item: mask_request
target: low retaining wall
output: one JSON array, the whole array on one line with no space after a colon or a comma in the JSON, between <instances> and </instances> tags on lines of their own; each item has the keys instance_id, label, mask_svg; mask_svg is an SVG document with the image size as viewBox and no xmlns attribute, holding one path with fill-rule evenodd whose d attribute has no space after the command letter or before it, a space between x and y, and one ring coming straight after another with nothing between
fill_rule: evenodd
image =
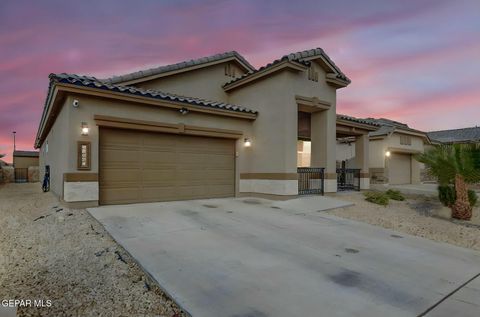
<instances>
[{"instance_id":1,"label":"low retaining wall","mask_svg":"<svg viewBox=\"0 0 480 317\"><path fill-rule=\"evenodd\" d=\"M2 170L3 178L3 182L8 183L13 182L11 183L15 182L15 178L14 169L12 166L3 166L1 170Z\"/></svg>"}]
</instances>

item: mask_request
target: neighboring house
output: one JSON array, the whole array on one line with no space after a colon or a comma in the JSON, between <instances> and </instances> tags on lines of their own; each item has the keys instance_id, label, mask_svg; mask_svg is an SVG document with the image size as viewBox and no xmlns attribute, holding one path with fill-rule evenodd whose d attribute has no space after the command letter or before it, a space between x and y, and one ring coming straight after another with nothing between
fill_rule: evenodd
<instances>
[{"instance_id":1,"label":"neighboring house","mask_svg":"<svg viewBox=\"0 0 480 317\"><path fill-rule=\"evenodd\" d=\"M28 167L33 166L39 166L39 152L37 151L27 151L17 150L13 152L13 166L16 168L23 168L28 169Z\"/></svg>"},{"instance_id":2,"label":"neighboring house","mask_svg":"<svg viewBox=\"0 0 480 317\"><path fill-rule=\"evenodd\" d=\"M368 153L368 125L345 119L336 120L336 90L346 86L351 82L322 50L318 48L284 56L257 70L235 51L101 80L93 77L63 74L51 74L49 88L34 147L40 149L41 174L46 165L50 166L51 190L65 201L84 205L113 204L249 195L293 196L298 194L297 153L299 140L309 140L311 144L310 166L325 168L325 192L336 192L337 186L335 144L338 130L359 138L364 146L361 152ZM309 129L300 137L298 122L300 118L308 118ZM361 175L368 182L366 153Z\"/></svg>"},{"instance_id":3,"label":"neighboring house","mask_svg":"<svg viewBox=\"0 0 480 317\"><path fill-rule=\"evenodd\" d=\"M395 185L404 184L417 184L421 182L423 165L414 159L413 155L425 152L425 146L430 144L428 137L424 132L411 128L406 124L384 118L380 119L368 118L363 120L380 126L377 130L369 133L370 146L369 157L369 170L372 183L378 183ZM356 166L356 142L350 138L342 138L337 140L337 165L343 165L349 168Z\"/></svg>"},{"instance_id":4,"label":"neighboring house","mask_svg":"<svg viewBox=\"0 0 480 317\"><path fill-rule=\"evenodd\" d=\"M13 152L13 156L14 178L15 182L35 182L39 181L39 172L38 174L39 166L39 151L26 151L16 150Z\"/></svg>"},{"instance_id":5,"label":"neighboring house","mask_svg":"<svg viewBox=\"0 0 480 317\"><path fill-rule=\"evenodd\" d=\"M464 128L458 129L444 130L428 132L427 135L431 139L432 143L441 144L464 143L480 143L480 127L474 127Z\"/></svg>"}]
</instances>

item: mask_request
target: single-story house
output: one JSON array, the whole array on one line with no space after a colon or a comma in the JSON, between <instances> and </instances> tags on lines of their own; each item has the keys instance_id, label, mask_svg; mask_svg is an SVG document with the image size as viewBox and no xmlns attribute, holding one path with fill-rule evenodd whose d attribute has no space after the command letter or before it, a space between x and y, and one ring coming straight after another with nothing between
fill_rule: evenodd
<instances>
[{"instance_id":1,"label":"single-story house","mask_svg":"<svg viewBox=\"0 0 480 317\"><path fill-rule=\"evenodd\" d=\"M410 128L407 124L383 118L379 119L370 118L366 118L365 121L378 126L376 130L369 133L369 171L372 183L376 183L396 185L403 184L417 184L421 182L421 177L424 166L413 158L414 155L425 151L425 146L431 143L425 132ZM350 137L337 139L337 165L352 168L357 165L357 158L355 154L357 145L354 139Z\"/></svg>"},{"instance_id":2,"label":"single-story house","mask_svg":"<svg viewBox=\"0 0 480 317\"><path fill-rule=\"evenodd\" d=\"M452 144L457 143L466 144L471 143L476 144L480 143L480 127L476 126L474 127L464 128L458 129L444 130L428 132L427 135L431 139L432 143L439 144Z\"/></svg>"},{"instance_id":3,"label":"single-story house","mask_svg":"<svg viewBox=\"0 0 480 317\"><path fill-rule=\"evenodd\" d=\"M336 90L349 85L350 81L321 48L286 55L257 69L237 52L229 52L105 79L67 74L51 74L48 92L34 147L40 149L41 176L46 166L50 167L51 190L66 202L79 205L114 204L249 195L265 195L271 197L289 197L299 194L298 157L298 140L309 140L311 148L310 166L324 169L324 192L337 192L337 181L335 148L337 133L357 137L362 143L362 176L368 183L367 154L369 125L346 119L336 119ZM308 120L308 128L299 132L299 120Z\"/></svg>"}]
</instances>

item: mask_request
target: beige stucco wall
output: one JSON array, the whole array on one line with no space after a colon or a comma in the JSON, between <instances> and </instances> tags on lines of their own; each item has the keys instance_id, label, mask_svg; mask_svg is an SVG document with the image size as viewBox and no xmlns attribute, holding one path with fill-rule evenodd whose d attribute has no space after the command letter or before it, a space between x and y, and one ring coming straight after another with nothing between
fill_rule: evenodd
<instances>
[{"instance_id":1,"label":"beige stucco wall","mask_svg":"<svg viewBox=\"0 0 480 317\"><path fill-rule=\"evenodd\" d=\"M38 166L39 164L39 158L37 157L24 157L14 156L13 159L13 163L15 168L27 168L31 166Z\"/></svg>"},{"instance_id":2,"label":"beige stucco wall","mask_svg":"<svg viewBox=\"0 0 480 317\"><path fill-rule=\"evenodd\" d=\"M63 197L63 175L67 170L68 162L70 159L70 144L71 142L69 132L70 126L69 113L73 108L64 105L60 111L55 122L40 149L40 159L39 163L40 171L40 181L42 182L44 177L45 165L50 165L50 190L59 197ZM71 104L71 99L67 98L66 103Z\"/></svg>"},{"instance_id":3,"label":"beige stucco wall","mask_svg":"<svg viewBox=\"0 0 480 317\"><path fill-rule=\"evenodd\" d=\"M385 166L385 154L387 150L388 146L388 142L384 139L379 139L381 140L370 140L369 147L370 145L370 160L369 167L372 168L384 168Z\"/></svg>"},{"instance_id":4,"label":"beige stucco wall","mask_svg":"<svg viewBox=\"0 0 480 317\"><path fill-rule=\"evenodd\" d=\"M338 143L337 141L336 148L336 158L337 164L341 164L342 161L346 161L346 167L349 168L354 168L356 167L355 160L355 142L349 143L351 144L345 143Z\"/></svg>"},{"instance_id":5,"label":"beige stucco wall","mask_svg":"<svg viewBox=\"0 0 480 317\"><path fill-rule=\"evenodd\" d=\"M171 76L164 77L141 83L133 84L133 86L150 89L154 89L170 93L191 97L195 97L210 100L228 102L228 95L224 91L222 86L233 79L232 77L225 75L225 67L226 63L229 63L235 70L238 77L244 72L234 62L226 62L208 67L181 73Z\"/></svg>"}]
</instances>

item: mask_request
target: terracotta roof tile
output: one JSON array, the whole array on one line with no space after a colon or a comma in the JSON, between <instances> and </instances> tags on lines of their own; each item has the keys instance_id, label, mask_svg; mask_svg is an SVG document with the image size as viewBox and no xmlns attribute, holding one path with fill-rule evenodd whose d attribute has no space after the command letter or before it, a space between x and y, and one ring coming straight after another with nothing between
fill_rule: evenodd
<instances>
[{"instance_id":1,"label":"terracotta roof tile","mask_svg":"<svg viewBox=\"0 0 480 317\"><path fill-rule=\"evenodd\" d=\"M236 105L222 102L208 100L192 97L181 96L150 89L143 89L135 87L118 85L102 81L94 77L63 73L61 74L50 74L49 79L50 77L51 83L56 82L72 84L85 87L95 88L142 96L162 100L178 102L192 105L224 110L247 113L257 114L257 111L248 108L240 105Z\"/></svg>"}]
</instances>

